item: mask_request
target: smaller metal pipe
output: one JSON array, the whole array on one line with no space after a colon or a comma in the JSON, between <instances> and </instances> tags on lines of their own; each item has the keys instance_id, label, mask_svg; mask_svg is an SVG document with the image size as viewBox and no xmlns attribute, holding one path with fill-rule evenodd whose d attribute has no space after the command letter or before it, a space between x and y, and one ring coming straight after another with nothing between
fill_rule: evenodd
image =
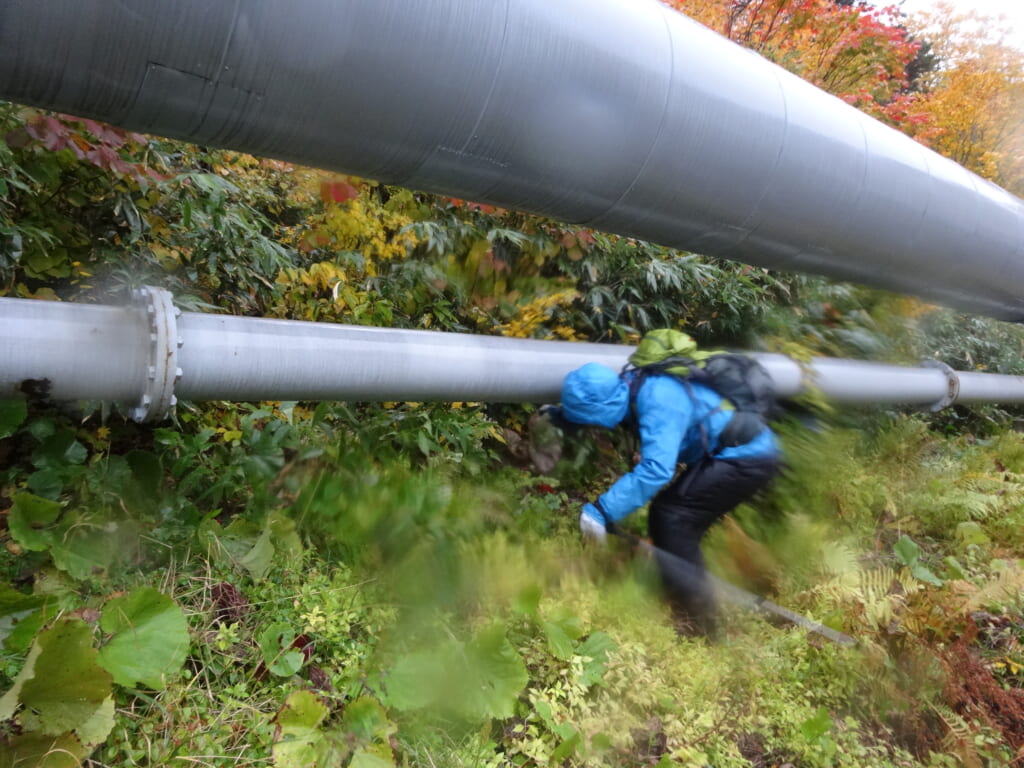
<instances>
[{"instance_id":1,"label":"smaller metal pipe","mask_svg":"<svg viewBox=\"0 0 1024 768\"><path fill-rule=\"evenodd\" d=\"M783 355L771 354L754 354L771 375L780 398L792 398L814 386L833 401L853 403L896 403L929 405L943 399L947 389L947 379L943 372L934 368L902 366L857 360L815 357L808 363L803 365ZM1014 383L1003 380L1002 385L994 384L993 389L1012 388ZM1020 391L1024 395L1024 383Z\"/></svg>"},{"instance_id":2,"label":"smaller metal pipe","mask_svg":"<svg viewBox=\"0 0 1024 768\"><path fill-rule=\"evenodd\" d=\"M95 399L127 403L134 419L158 419L176 397L192 400L293 400L557 402L564 374L587 362L599 362L617 370L626 364L631 346L531 340L499 337L189 313L176 314L167 291L152 288L129 307L116 307L0 298L0 398L25 396L25 380L45 381L49 397L56 400ZM936 407L955 402L1024 402L1024 377L952 371L945 367L910 367L852 360L817 358L803 364L779 354L754 354L770 373L781 398L792 398L814 387L834 402L907 404Z\"/></svg>"},{"instance_id":3,"label":"smaller metal pipe","mask_svg":"<svg viewBox=\"0 0 1024 768\"><path fill-rule=\"evenodd\" d=\"M136 306L123 307L4 298L0 300L0 398L21 397L28 381L43 382L50 397L56 400L92 399L135 403L143 392L149 356L149 346L143 312Z\"/></svg>"},{"instance_id":4,"label":"smaller metal pipe","mask_svg":"<svg viewBox=\"0 0 1024 768\"><path fill-rule=\"evenodd\" d=\"M956 372L959 380L959 394L956 402L971 403L995 402L1010 403L1024 402L1024 376L990 374L975 372Z\"/></svg>"},{"instance_id":5,"label":"smaller metal pipe","mask_svg":"<svg viewBox=\"0 0 1024 768\"><path fill-rule=\"evenodd\" d=\"M178 358L182 373L176 392L182 399L269 400L432 401L544 402L556 399L565 374L589 361L601 362L617 369L625 364L630 348L614 345L530 340L463 334L184 313L178 319L179 332L184 342Z\"/></svg>"}]
</instances>

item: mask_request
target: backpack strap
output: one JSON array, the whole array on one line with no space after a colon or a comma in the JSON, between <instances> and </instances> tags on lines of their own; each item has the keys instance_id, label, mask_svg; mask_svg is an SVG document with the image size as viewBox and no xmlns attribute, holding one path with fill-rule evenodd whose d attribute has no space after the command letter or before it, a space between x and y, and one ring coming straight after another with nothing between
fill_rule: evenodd
<instances>
[{"instance_id":1,"label":"backpack strap","mask_svg":"<svg viewBox=\"0 0 1024 768\"><path fill-rule=\"evenodd\" d=\"M677 374L670 373L663 368L679 365L681 361L686 361L694 367L690 370L696 369L696 363L688 358L671 358L663 362L669 364L664 366L660 363L641 368L633 367L628 365L624 367L620 375L634 374L628 383L629 387L629 412L627 418L627 424L638 439L640 439L639 422L636 406L636 398L643 383L649 375L666 375L682 384L687 393L695 412L698 408L698 401L692 389L691 383L687 377ZM698 427L700 431L702 447L706 457L712 456L713 452L710 443L706 421L713 414L724 409L724 405L719 403L719 406L698 417Z\"/></svg>"}]
</instances>

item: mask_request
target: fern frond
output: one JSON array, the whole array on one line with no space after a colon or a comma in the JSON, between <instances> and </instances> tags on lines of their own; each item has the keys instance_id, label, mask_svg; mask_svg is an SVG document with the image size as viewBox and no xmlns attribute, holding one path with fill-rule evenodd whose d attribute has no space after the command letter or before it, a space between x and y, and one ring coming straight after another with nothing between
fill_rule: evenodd
<instances>
[{"instance_id":1,"label":"fern frond","mask_svg":"<svg viewBox=\"0 0 1024 768\"><path fill-rule=\"evenodd\" d=\"M983 761L974 744L974 733L972 727L966 720L944 704L937 704L933 703L931 707L933 711L939 718L946 729L946 734L943 740L943 748L957 755L966 768L983 768Z\"/></svg>"},{"instance_id":2,"label":"fern frond","mask_svg":"<svg viewBox=\"0 0 1024 768\"><path fill-rule=\"evenodd\" d=\"M861 568L857 554L851 547L843 543L830 541L825 543L822 549L821 566L826 573L840 577L860 572Z\"/></svg>"},{"instance_id":3,"label":"fern frond","mask_svg":"<svg viewBox=\"0 0 1024 768\"><path fill-rule=\"evenodd\" d=\"M1017 568L1008 568L1001 571L975 591L965 603L966 610L973 611L988 607L994 604L1001 605L1019 602L1024 588L1024 570Z\"/></svg>"}]
</instances>

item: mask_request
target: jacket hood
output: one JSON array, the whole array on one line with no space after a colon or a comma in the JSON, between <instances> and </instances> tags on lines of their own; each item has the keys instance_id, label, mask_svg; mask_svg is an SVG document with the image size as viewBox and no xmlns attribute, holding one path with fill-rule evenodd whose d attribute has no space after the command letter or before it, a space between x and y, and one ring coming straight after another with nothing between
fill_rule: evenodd
<instances>
[{"instance_id":1,"label":"jacket hood","mask_svg":"<svg viewBox=\"0 0 1024 768\"><path fill-rule=\"evenodd\" d=\"M614 370L597 363L589 363L569 373L564 380L561 401L563 414L569 421L580 424L594 425L611 428L622 422L628 413L629 403L629 387Z\"/></svg>"}]
</instances>

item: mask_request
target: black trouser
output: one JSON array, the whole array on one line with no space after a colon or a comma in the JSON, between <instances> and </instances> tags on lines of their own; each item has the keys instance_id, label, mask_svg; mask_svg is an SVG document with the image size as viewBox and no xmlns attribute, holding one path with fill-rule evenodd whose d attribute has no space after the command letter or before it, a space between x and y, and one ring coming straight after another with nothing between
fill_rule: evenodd
<instances>
[{"instance_id":1,"label":"black trouser","mask_svg":"<svg viewBox=\"0 0 1024 768\"><path fill-rule=\"evenodd\" d=\"M689 620L696 629L712 634L715 630L715 608L701 550L701 540L711 525L741 503L747 501L768 484L779 470L779 461L773 458L726 460L705 458L685 471L659 492L650 505L649 530L667 597L678 617Z\"/></svg>"}]
</instances>

